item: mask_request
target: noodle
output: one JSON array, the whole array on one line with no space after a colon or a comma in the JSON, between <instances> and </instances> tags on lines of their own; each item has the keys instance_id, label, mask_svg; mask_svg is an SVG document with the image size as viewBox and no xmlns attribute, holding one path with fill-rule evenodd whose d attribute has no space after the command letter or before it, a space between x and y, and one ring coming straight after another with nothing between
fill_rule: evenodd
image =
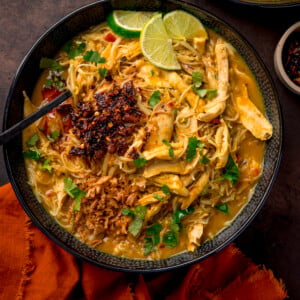
<instances>
[{"instance_id":1,"label":"noodle","mask_svg":"<svg viewBox=\"0 0 300 300\"><path fill-rule=\"evenodd\" d=\"M248 200L261 174L263 166L264 141L256 137L244 123L250 120L243 120L236 105L236 98L249 97L254 104L262 109L263 101L254 78L245 63L233 48L213 31L208 30L209 38L202 54L191 41L174 42L174 49L183 68L179 71L166 71L153 66L142 55L138 39L127 39L115 36L105 22L74 37L72 47L84 46L83 52L71 57L64 48L58 53L57 60L66 69L61 72L67 88L71 90L73 97L24 131L24 151L29 183L39 200L60 225L80 240L99 250L123 257L150 259L162 259L183 251L193 251L206 240L211 238L231 222ZM53 87L47 87L47 78L57 78L48 69L42 74L33 95L43 93L43 102L52 100L47 96ZM27 112L41 105L40 97L32 96L32 103L27 99L24 106ZM195 78L202 73L202 90L195 84ZM100 54L97 62L87 59L87 54ZM107 34L114 35L114 41L107 41ZM154 234L158 237L159 243L154 244ZM162 228L155 234L151 229Z\"/></svg>"}]
</instances>

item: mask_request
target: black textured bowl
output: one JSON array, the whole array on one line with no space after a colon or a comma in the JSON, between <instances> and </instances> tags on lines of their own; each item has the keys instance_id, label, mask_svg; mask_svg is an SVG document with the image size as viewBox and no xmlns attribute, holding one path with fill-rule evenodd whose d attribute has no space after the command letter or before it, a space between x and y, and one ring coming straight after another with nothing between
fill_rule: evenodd
<instances>
[{"instance_id":1,"label":"black textured bowl","mask_svg":"<svg viewBox=\"0 0 300 300\"><path fill-rule=\"evenodd\" d=\"M230 1L241 5L245 5L257 7L266 8L276 8L295 7L300 7L300 0L228 0Z\"/></svg>"},{"instance_id":2,"label":"black textured bowl","mask_svg":"<svg viewBox=\"0 0 300 300\"><path fill-rule=\"evenodd\" d=\"M273 83L263 63L255 51L242 36L227 24L205 11L193 6L174 0L164 1L162 10L172 10L180 7L199 17L205 25L215 29L233 45L242 55L254 73L264 96L267 114L274 127L274 136L267 142L263 174L250 201L231 225L220 233L212 240L204 244L193 253L182 253L167 259L150 261L126 259L109 255L95 250L75 238L63 229L54 221L37 200L27 182L27 177L22 152L22 140L20 135L12 142L4 146L4 154L8 175L19 200L24 209L36 225L50 238L61 247L80 258L100 266L122 271L150 272L171 269L193 263L205 258L221 249L234 239L248 226L262 206L270 190L278 169L281 154L282 134L282 121L279 104ZM79 32L104 20L106 15L112 9L110 1L100 1L81 8L68 15L48 30L35 44L24 59L19 68L10 89L5 108L4 119L4 129L8 128L23 118L23 100L22 91L25 90L30 95L37 80L40 72L39 67L39 61L42 56L52 57L63 44L67 40Z\"/></svg>"}]
</instances>

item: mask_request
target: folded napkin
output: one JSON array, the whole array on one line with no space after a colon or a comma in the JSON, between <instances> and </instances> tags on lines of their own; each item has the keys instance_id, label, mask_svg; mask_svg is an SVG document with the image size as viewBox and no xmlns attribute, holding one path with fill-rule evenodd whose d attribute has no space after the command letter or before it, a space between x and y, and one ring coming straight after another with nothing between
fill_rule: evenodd
<instances>
[{"instance_id":1,"label":"folded napkin","mask_svg":"<svg viewBox=\"0 0 300 300\"><path fill-rule=\"evenodd\" d=\"M246 257L232 244L221 251L205 260L183 269L147 275L116 272L104 269L79 260L59 247L50 240L34 226L21 207L9 183L0 188L0 281L0 299L29 299L33 300L56 299L80 299L145 300L152 299L185 300L202 299L225 300L229 299L254 300L260 299L269 300L285 299L287 295L282 281L276 279L271 271L262 266L257 266Z\"/></svg>"}]
</instances>

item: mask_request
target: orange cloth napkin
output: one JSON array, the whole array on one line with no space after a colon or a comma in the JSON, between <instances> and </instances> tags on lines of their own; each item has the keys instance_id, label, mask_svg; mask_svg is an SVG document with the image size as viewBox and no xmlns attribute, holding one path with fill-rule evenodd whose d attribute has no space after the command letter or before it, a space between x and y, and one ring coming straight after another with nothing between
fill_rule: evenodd
<instances>
[{"instance_id":1,"label":"orange cloth napkin","mask_svg":"<svg viewBox=\"0 0 300 300\"><path fill-rule=\"evenodd\" d=\"M188 268L148 275L116 272L104 269L79 260L59 247L51 241L33 225L19 204L10 184L0 187L0 295L0 299L29 299L33 300L56 299L78 299L147 300L151 299L186 300L200 299L227 300L255 300L259 299L270 300L285 299L287 295L282 281L276 279L271 271L254 264L231 244L220 252Z\"/></svg>"}]
</instances>

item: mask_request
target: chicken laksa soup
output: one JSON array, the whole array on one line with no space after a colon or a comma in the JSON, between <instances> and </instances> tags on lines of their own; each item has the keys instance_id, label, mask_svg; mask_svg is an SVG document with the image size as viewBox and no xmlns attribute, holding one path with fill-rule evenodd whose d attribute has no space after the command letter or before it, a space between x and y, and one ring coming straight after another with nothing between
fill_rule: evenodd
<instances>
[{"instance_id":1,"label":"chicken laksa soup","mask_svg":"<svg viewBox=\"0 0 300 300\"><path fill-rule=\"evenodd\" d=\"M54 58L41 58L40 66L44 69L30 98L25 94L25 115L30 114L68 88L73 96L26 129L23 134L23 150L29 182L37 198L56 222L82 242L98 250L117 256L139 259L163 259L184 251L193 251L230 224L250 198L262 173L265 141L272 137L272 126L265 115L263 99L253 74L233 46L211 29L203 27L201 23L192 16L182 12L198 22L200 30L176 39L168 30L168 26L161 15L154 14L144 27L140 38L120 36L105 22L91 28L68 41ZM147 28L153 25L166 26L160 31L169 36L169 57L173 56L174 66L166 65L164 54L161 50L161 64L157 63L157 58L147 55Z\"/></svg>"}]
</instances>

